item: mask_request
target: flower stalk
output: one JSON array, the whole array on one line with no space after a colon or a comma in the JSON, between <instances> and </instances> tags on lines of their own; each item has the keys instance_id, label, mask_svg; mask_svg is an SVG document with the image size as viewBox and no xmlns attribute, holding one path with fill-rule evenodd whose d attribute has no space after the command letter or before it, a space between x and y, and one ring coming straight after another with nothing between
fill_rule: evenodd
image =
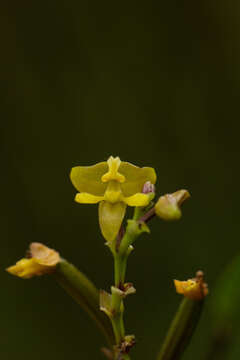
<instances>
[{"instance_id":1,"label":"flower stalk","mask_svg":"<svg viewBox=\"0 0 240 360\"><path fill-rule=\"evenodd\" d=\"M184 297L170 326L158 356L157 360L176 360L180 359L190 341L201 316L205 298L208 293L207 284L203 280L203 272L199 270L196 274L196 278L183 281L174 280L175 286L177 292L184 295Z\"/></svg>"},{"instance_id":2,"label":"flower stalk","mask_svg":"<svg viewBox=\"0 0 240 360\"><path fill-rule=\"evenodd\" d=\"M203 305L203 300L199 301L195 301L191 299L187 298L183 298L178 310L171 324L159 354L157 360L176 360L180 359L187 346L190 341L195 329L197 325L202 311Z\"/></svg>"},{"instance_id":3,"label":"flower stalk","mask_svg":"<svg viewBox=\"0 0 240 360\"><path fill-rule=\"evenodd\" d=\"M105 337L108 344L111 347L114 343L114 337L110 322L106 315L99 309L99 291L91 281L81 272L73 265L62 258L58 265L54 274L55 277L58 282L63 288L89 315L95 322Z\"/></svg>"},{"instance_id":4,"label":"flower stalk","mask_svg":"<svg viewBox=\"0 0 240 360\"><path fill-rule=\"evenodd\" d=\"M127 263L128 256L131 252L131 248L130 251L126 251L125 253L120 253L118 249L118 251L113 251L114 263L114 285L111 289L112 295L112 315L111 320L115 336L116 343L115 350L115 358L126 359L130 359L129 355L123 352L122 344L124 344L125 336L125 329L123 315L124 317L124 305L123 300L126 295L125 288L125 279ZM127 230L124 237L128 237L129 235Z\"/></svg>"},{"instance_id":5,"label":"flower stalk","mask_svg":"<svg viewBox=\"0 0 240 360\"><path fill-rule=\"evenodd\" d=\"M131 283L125 283L125 279L128 256L129 256L133 249L132 244L141 233L149 231L145 224L141 224L135 220L128 220L128 224L125 233L121 232L120 238L117 238L110 248L112 252L114 260L114 286L111 287L111 295L103 291L100 301L101 305L101 309L107 313L112 323L116 344L114 348L114 359L130 359L128 352L135 343L134 336L126 336L123 317L124 313L124 303L123 301L126 296L135 292L135 290Z\"/></svg>"}]
</instances>

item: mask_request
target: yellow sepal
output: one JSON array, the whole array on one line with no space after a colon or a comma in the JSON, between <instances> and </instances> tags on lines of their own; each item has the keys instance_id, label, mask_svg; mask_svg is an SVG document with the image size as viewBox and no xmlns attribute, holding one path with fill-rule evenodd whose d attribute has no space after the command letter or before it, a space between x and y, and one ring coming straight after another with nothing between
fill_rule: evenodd
<instances>
[{"instance_id":1,"label":"yellow sepal","mask_svg":"<svg viewBox=\"0 0 240 360\"><path fill-rule=\"evenodd\" d=\"M104 199L103 198L102 196L97 196L87 193L83 193L85 192L76 194L75 199L76 202L86 204L94 204L99 202Z\"/></svg>"},{"instance_id":2,"label":"yellow sepal","mask_svg":"<svg viewBox=\"0 0 240 360\"><path fill-rule=\"evenodd\" d=\"M135 206L139 207L142 206L146 206L148 205L150 201L150 197L148 195L140 193L138 193L129 197L126 197L122 200L129 206Z\"/></svg>"},{"instance_id":3,"label":"yellow sepal","mask_svg":"<svg viewBox=\"0 0 240 360\"><path fill-rule=\"evenodd\" d=\"M154 169L150 167L145 167L141 168L127 162L121 162L119 169L120 173L125 176L126 180L125 182L121 184L122 191L125 197L126 196L127 197L137 193L142 192L143 186L147 181L149 181L153 184L157 183L156 182L156 174Z\"/></svg>"},{"instance_id":4,"label":"yellow sepal","mask_svg":"<svg viewBox=\"0 0 240 360\"><path fill-rule=\"evenodd\" d=\"M107 162L100 162L95 165L91 166L79 166L72 168L70 175L71 180L76 189L80 192L85 192L90 193L97 196L103 196L107 185L101 181L102 176L108 171L108 167Z\"/></svg>"}]
</instances>

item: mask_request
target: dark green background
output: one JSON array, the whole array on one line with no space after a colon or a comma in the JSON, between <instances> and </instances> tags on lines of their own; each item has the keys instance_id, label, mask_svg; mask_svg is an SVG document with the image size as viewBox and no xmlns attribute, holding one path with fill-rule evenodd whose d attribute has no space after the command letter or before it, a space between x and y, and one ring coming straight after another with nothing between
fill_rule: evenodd
<instances>
[{"instance_id":1,"label":"dark green background","mask_svg":"<svg viewBox=\"0 0 240 360\"><path fill-rule=\"evenodd\" d=\"M99 232L96 206L75 204L74 200L75 191L69 180L71 166L93 164L114 155L140 166L154 166L158 175L157 195L186 187L193 196L184 207L184 217L180 222L171 224L153 220L151 236L145 235L138 241L129 261L127 280L133 282L138 293L126 300L126 321L128 333L136 333L138 343L132 354L133 359L154 359L170 320L180 300L173 287L172 278L184 279L192 276L199 268L206 272L209 285L211 290L223 268L239 250L239 164L240 26L240 6L238 1L117 1L20 1L14 0L1 5L1 137L1 225L1 285L0 356L6 360L101 359L99 348L103 343L103 339L87 316L49 276L26 281L9 276L3 269L22 257L30 242L39 241L59 250L62 255L83 270L101 288L108 289L112 283L112 259ZM185 355L186 360L203 359L211 327L210 307L208 306L192 343ZM230 359L239 359L240 348L236 346Z\"/></svg>"}]
</instances>

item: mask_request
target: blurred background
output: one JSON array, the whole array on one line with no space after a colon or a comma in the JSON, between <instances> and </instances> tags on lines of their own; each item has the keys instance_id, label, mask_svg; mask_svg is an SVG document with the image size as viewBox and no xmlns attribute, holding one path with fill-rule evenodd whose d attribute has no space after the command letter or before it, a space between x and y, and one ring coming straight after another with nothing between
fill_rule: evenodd
<instances>
[{"instance_id":1,"label":"blurred background","mask_svg":"<svg viewBox=\"0 0 240 360\"><path fill-rule=\"evenodd\" d=\"M101 288L108 289L112 283L112 259L98 228L97 205L81 205L73 202L75 191L69 179L71 166L93 164L114 155L140 166L153 166L158 174L157 195L185 188L193 195L183 208L184 216L180 222L170 224L155 219L151 225L151 235L144 235L139 239L129 260L127 280L133 282L138 293L126 300L126 325L128 333L135 333L138 342L132 353L132 359L154 359L165 333L181 299L175 292L172 279L185 279L193 276L198 269L205 271L211 291L201 322L184 359L206 359L212 328L210 303L216 282L223 269L239 251L239 169L240 21L240 5L238 1L219 2L165 1L131 2L93 1L12 1L1 4L1 133L1 225L1 298L0 353L3 359L59 359L104 359L99 349L105 342L95 325L49 276L26 281L11 276L3 270L23 257L30 242L37 241L59 250L62 255L81 269ZM239 359L240 353L239 346L235 343L227 359Z\"/></svg>"}]
</instances>

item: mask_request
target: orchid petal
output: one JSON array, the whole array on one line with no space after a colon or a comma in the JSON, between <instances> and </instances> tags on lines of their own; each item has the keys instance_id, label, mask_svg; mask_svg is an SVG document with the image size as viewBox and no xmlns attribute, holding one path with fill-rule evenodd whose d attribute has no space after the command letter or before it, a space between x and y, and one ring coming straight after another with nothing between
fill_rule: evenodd
<instances>
[{"instance_id":1,"label":"orchid petal","mask_svg":"<svg viewBox=\"0 0 240 360\"><path fill-rule=\"evenodd\" d=\"M79 166L72 168L70 175L71 180L76 189L80 192L87 192L97 196L102 196L106 189L107 184L103 183L101 179L104 174L108 172L108 167L107 162L100 162L95 165L91 166Z\"/></svg>"},{"instance_id":2,"label":"orchid petal","mask_svg":"<svg viewBox=\"0 0 240 360\"><path fill-rule=\"evenodd\" d=\"M127 205L122 202L118 202L113 204L106 201L102 201L99 205L99 222L102 234L107 241L108 242L112 242L117 236L121 226L126 210L126 206Z\"/></svg>"},{"instance_id":3,"label":"orchid petal","mask_svg":"<svg viewBox=\"0 0 240 360\"><path fill-rule=\"evenodd\" d=\"M127 162L121 162L121 163L119 167L119 172L123 175L125 176L126 180L125 182L121 184L122 189L124 196L130 196L137 193L141 192L143 188L143 185L148 181L149 181L153 184L155 184L156 180L156 174L154 169L150 167L145 167L141 168Z\"/></svg>"},{"instance_id":4,"label":"orchid petal","mask_svg":"<svg viewBox=\"0 0 240 360\"><path fill-rule=\"evenodd\" d=\"M94 204L99 202L104 199L100 196L96 196L88 193L78 193L77 195L76 193L75 200L76 202L86 204Z\"/></svg>"},{"instance_id":5,"label":"orchid petal","mask_svg":"<svg viewBox=\"0 0 240 360\"><path fill-rule=\"evenodd\" d=\"M122 200L129 206L146 206L148 205L150 201L150 197L146 194L138 193L128 197L126 197Z\"/></svg>"}]
</instances>

